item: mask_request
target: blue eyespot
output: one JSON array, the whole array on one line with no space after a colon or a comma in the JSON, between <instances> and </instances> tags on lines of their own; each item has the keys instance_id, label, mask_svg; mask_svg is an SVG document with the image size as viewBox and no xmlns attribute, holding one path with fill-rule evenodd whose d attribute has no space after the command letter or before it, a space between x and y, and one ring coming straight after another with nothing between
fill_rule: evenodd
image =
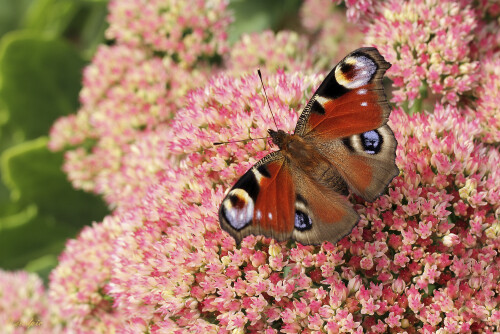
<instances>
[{"instance_id":1,"label":"blue eyespot","mask_svg":"<svg viewBox=\"0 0 500 334\"><path fill-rule=\"evenodd\" d=\"M360 135L361 137L361 141L364 151L369 154L375 154L379 153L382 145L382 137L378 132L377 130L371 130Z\"/></svg>"},{"instance_id":2,"label":"blue eyespot","mask_svg":"<svg viewBox=\"0 0 500 334\"><path fill-rule=\"evenodd\" d=\"M308 230L312 228L312 221L310 217L302 211L296 210L295 215L295 228L300 231L303 231Z\"/></svg>"}]
</instances>

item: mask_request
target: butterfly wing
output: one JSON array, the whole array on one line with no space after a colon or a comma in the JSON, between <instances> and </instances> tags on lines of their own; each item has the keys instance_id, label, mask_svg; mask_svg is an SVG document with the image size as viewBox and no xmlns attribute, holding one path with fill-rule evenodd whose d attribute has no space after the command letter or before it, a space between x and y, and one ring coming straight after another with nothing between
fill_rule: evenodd
<instances>
[{"instance_id":1,"label":"butterfly wing","mask_svg":"<svg viewBox=\"0 0 500 334\"><path fill-rule=\"evenodd\" d=\"M366 132L380 127L386 123L390 113L390 109L383 88L382 81L384 73L390 66L375 48L361 48L352 52L339 62L327 76L306 106L296 125L295 134L306 138L313 130L315 137L324 137L328 139L345 137Z\"/></svg>"},{"instance_id":2,"label":"butterfly wing","mask_svg":"<svg viewBox=\"0 0 500 334\"><path fill-rule=\"evenodd\" d=\"M315 147L336 169L351 189L356 193L368 201L373 201L384 192L387 186L394 177L398 175L399 171L395 163L396 149L397 143L391 130L387 124L380 128L356 135L349 136L342 139L325 140L325 139L318 140L312 137L310 140L315 141Z\"/></svg>"},{"instance_id":3,"label":"butterfly wing","mask_svg":"<svg viewBox=\"0 0 500 334\"><path fill-rule=\"evenodd\" d=\"M292 163L285 158L280 150L266 156L241 177L231 189L221 204L219 212L219 219L222 228L233 236L238 245L244 237L251 234L271 237L279 241L287 240L291 238L305 244L318 244L324 241L336 242L345 235L349 233L359 218L348 202L334 190L323 186L312 180L305 172L298 168L293 168Z\"/></svg>"},{"instance_id":4,"label":"butterfly wing","mask_svg":"<svg viewBox=\"0 0 500 334\"><path fill-rule=\"evenodd\" d=\"M293 168L291 171L296 188L294 223L294 228L291 238L303 244L319 244L325 241L335 243L351 232L352 228L357 224L359 217L348 201L333 188L324 186L312 179L299 168Z\"/></svg>"},{"instance_id":5,"label":"butterfly wing","mask_svg":"<svg viewBox=\"0 0 500 334\"><path fill-rule=\"evenodd\" d=\"M387 122L390 110L383 88L382 81L384 73L390 66L375 48L361 48L350 53L333 69L320 86L302 113L296 126L295 133L313 145L338 171L349 187L368 201L372 201L381 194L389 183L399 172L395 164L396 140Z\"/></svg>"},{"instance_id":6,"label":"butterfly wing","mask_svg":"<svg viewBox=\"0 0 500 334\"><path fill-rule=\"evenodd\" d=\"M266 156L241 177L231 189L221 204L219 211L219 220L222 228L233 236L238 245L244 237L251 234L268 236L280 241L290 238L293 231L295 188L287 162L281 152L277 151Z\"/></svg>"}]
</instances>

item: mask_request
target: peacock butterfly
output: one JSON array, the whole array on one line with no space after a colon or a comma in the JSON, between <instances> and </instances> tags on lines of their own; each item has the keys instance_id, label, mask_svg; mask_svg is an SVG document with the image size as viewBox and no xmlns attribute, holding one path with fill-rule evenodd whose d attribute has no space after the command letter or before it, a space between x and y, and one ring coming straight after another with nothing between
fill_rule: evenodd
<instances>
[{"instance_id":1,"label":"peacock butterfly","mask_svg":"<svg viewBox=\"0 0 500 334\"><path fill-rule=\"evenodd\" d=\"M384 73L391 66L375 48L360 48L350 53L333 68L307 104L298 120L294 133L290 135L282 130L267 130L272 140L279 150L268 154L243 175L230 190L220 205L219 216L221 227L231 235L239 244L244 237L251 234L271 237L279 241L293 239L303 244L318 244L324 241L336 242L349 233L359 220L359 216L344 196L348 194L348 189L369 201L373 201L384 192L391 181L399 172L395 162L397 142L387 123L390 111L382 83Z\"/></svg>"}]
</instances>

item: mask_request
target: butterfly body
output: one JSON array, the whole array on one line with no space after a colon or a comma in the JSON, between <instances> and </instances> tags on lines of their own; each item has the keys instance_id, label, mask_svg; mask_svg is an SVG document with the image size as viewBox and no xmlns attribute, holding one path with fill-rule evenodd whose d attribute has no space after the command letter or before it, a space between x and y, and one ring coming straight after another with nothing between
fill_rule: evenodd
<instances>
[{"instance_id":1,"label":"butterfly body","mask_svg":"<svg viewBox=\"0 0 500 334\"><path fill-rule=\"evenodd\" d=\"M284 158L286 163L293 169L297 168L310 178L319 184L329 188L333 188L340 193L347 194L347 186L343 181L340 175L327 159L316 149L314 145L300 136L293 134L291 135L281 130L276 131L272 130L268 130L274 144L279 147L280 151Z\"/></svg>"},{"instance_id":2,"label":"butterfly body","mask_svg":"<svg viewBox=\"0 0 500 334\"><path fill-rule=\"evenodd\" d=\"M395 151L397 143L391 130L386 123L390 111L381 82L384 73L390 66L375 48L361 48L349 54L333 69L311 99L300 116L294 134L289 134L282 130L268 130L273 142L280 149L267 155L242 176L231 189L222 203L219 212L221 227L231 234L238 243L247 235L252 234L270 236L280 241L292 238L304 244L316 244L326 241L335 242L351 231L360 218L345 198L349 189L369 201L376 199L385 189L394 176L399 172L395 164Z\"/></svg>"},{"instance_id":3,"label":"butterfly body","mask_svg":"<svg viewBox=\"0 0 500 334\"><path fill-rule=\"evenodd\" d=\"M319 156L312 145L306 141L301 137L297 135L292 135L288 134L282 130L275 131L271 130L268 130L274 144L280 148L281 152L288 162L294 161L301 169L305 168L312 170L315 168L308 168L312 165L318 162L317 160Z\"/></svg>"}]
</instances>

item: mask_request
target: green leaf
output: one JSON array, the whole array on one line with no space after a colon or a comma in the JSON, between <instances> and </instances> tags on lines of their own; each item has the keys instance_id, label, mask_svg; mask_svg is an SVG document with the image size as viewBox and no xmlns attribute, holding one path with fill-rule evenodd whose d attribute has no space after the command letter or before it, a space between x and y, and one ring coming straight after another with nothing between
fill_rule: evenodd
<instances>
[{"instance_id":1,"label":"green leaf","mask_svg":"<svg viewBox=\"0 0 500 334\"><path fill-rule=\"evenodd\" d=\"M88 225L94 221L101 221L108 211L101 199L85 192L74 190L66 179L65 175L60 169L63 160L62 153L55 154L47 150L47 138L43 137L38 139L16 145L4 151L0 158L0 166L3 180L11 192L12 204L16 210L12 210L11 214L0 217L0 267L8 269L17 269L24 268L30 271L35 271L45 279L57 262L57 256L62 250L68 238L74 238L84 225Z\"/></svg>"},{"instance_id":2,"label":"green leaf","mask_svg":"<svg viewBox=\"0 0 500 334\"><path fill-rule=\"evenodd\" d=\"M108 27L107 16L108 16L107 5L107 1L93 1L92 6L88 6L81 12L85 12L84 22L80 24L72 24L68 30L68 35L73 31L77 31L79 36L80 43L82 46L84 56L89 59L94 55L99 45L104 43L105 39L104 35L105 31Z\"/></svg>"},{"instance_id":3,"label":"green leaf","mask_svg":"<svg viewBox=\"0 0 500 334\"><path fill-rule=\"evenodd\" d=\"M7 32L18 28L21 22L21 19L29 6L34 0L0 0L0 36L4 35Z\"/></svg>"},{"instance_id":4,"label":"green leaf","mask_svg":"<svg viewBox=\"0 0 500 334\"><path fill-rule=\"evenodd\" d=\"M10 188L13 199L26 206L33 204L37 205L38 213L44 216L49 216L68 225L80 227L93 221L100 220L107 214L107 210L101 199L87 193L73 189L61 169L63 158L62 153L52 153L46 147L48 139L44 137L17 145L4 151L1 157L1 167L4 183Z\"/></svg>"},{"instance_id":5,"label":"green leaf","mask_svg":"<svg viewBox=\"0 0 500 334\"><path fill-rule=\"evenodd\" d=\"M74 112L79 108L78 95L81 88L81 72L85 63L72 47L62 40L45 37L36 33L24 31L10 33L3 37L0 49L0 97L9 115L8 126L22 130L27 139L32 139L47 134L52 124L59 117Z\"/></svg>"},{"instance_id":6,"label":"green leaf","mask_svg":"<svg viewBox=\"0 0 500 334\"><path fill-rule=\"evenodd\" d=\"M35 0L28 10L24 19L24 28L47 32L54 36L60 37L73 19L80 6L80 1L76 0L69 1L67 0Z\"/></svg>"},{"instance_id":7,"label":"green leaf","mask_svg":"<svg viewBox=\"0 0 500 334\"><path fill-rule=\"evenodd\" d=\"M107 26L106 18L108 0L35 0L27 12L24 21L24 27L30 30L47 33L54 37L60 37L70 41L87 57L91 57L98 45L104 41L104 32Z\"/></svg>"},{"instance_id":8,"label":"green leaf","mask_svg":"<svg viewBox=\"0 0 500 334\"><path fill-rule=\"evenodd\" d=\"M0 218L0 231L6 229L15 228L24 224L31 220L37 216L38 212L36 205L32 205L23 208L21 204L17 202L16 203L10 202L5 202L4 201Z\"/></svg>"},{"instance_id":9,"label":"green leaf","mask_svg":"<svg viewBox=\"0 0 500 334\"><path fill-rule=\"evenodd\" d=\"M261 31L267 29L280 30L297 24L297 13L302 1L298 0L279 1L259 0L232 0L229 5L229 9L233 11L235 18L233 23L230 27L228 33L230 42L233 43L238 40L241 34Z\"/></svg>"},{"instance_id":10,"label":"green leaf","mask_svg":"<svg viewBox=\"0 0 500 334\"><path fill-rule=\"evenodd\" d=\"M50 253L50 254L43 255L35 259L28 262L29 263L23 269L29 272L35 272L47 283L51 271L57 266L58 262L58 255L63 249L57 251L55 254Z\"/></svg>"},{"instance_id":11,"label":"green leaf","mask_svg":"<svg viewBox=\"0 0 500 334\"><path fill-rule=\"evenodd\" d=\"M30 270L38 272L48 272L48 267L53 268L56 264L55 260L63 249L67 239L75 237L78 232L82 229L56 221L50 217L37 215L30 220L23 224L14 228L4 228L0 230L0 267L11 270L25 268L27 264L31 266ZM39 262L41 258L46 258L43 264ZM48 263L47 259L55 259Z\"/></svg>"}]
</instances>

